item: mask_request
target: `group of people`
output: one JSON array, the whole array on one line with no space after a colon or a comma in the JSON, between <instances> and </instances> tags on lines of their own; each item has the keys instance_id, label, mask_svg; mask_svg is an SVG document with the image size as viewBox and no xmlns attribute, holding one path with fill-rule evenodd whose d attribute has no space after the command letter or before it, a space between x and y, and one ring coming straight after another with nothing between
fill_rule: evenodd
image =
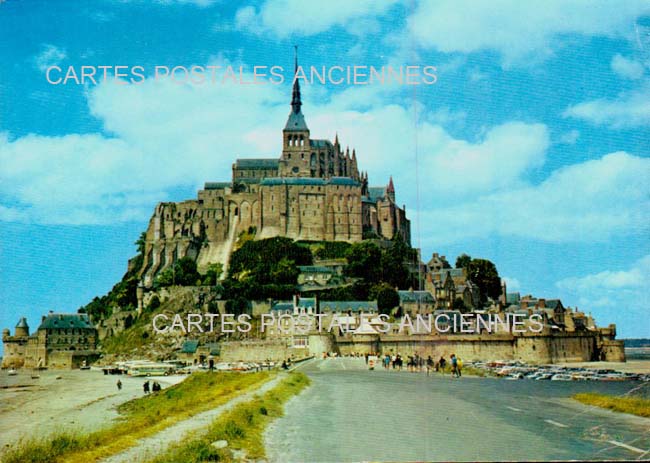
<instances>
[{"instance_id":1,"label":"group of people","mask_svg":"<svg viewBox=\"0 0 650 463\"><path fill-rule=\"evenodd\" d=\"M150 384L150 380L148 380L143 383L143 388L144 394L148 394L151 392L157 392L161 390L162 388L160 384L156 381L153 382L153 384ZM122 389L122 383L120 379L118 379L116 384L119 391Z\"/></svg>"},{"instance_id":2,"label":"group of people","mask_svg":"<svg viewBox=\"0 0 650 463\"><path fill-rule=\"evenodd\" d=\"M156 381L154 381L152 385L150 385L150 381L148 379L143 385L143 389L145 394L149 394L151 392L157 392L161 390L162 389L160 384Z\"/></svg>"},{"instance_id":3,"label":"group of people","mask_svg":"<svg viewBox=\"0 0 650 463\"><path fill-rule=\"evenodd\" d=\"M292 363L292 362L291 358L287 358L286 360L283 360L281 367L283 370L287 370L291 367Z\"/></svg>"},{"instance_id":4,"label":"group of people","mask_svg":"<svg viewBox=\"0 0 650 463\"><path fill-rule=\"evenodd\" d=\"M447 366L447 361L443 355L438 361L435 361L430 354L426 359L422 356L416 354L412 356L407 356L406 367L409 372L417 372L426 371L428 376L433 371L444 373ZM400 353L391 355L386 353L383 357L382 362L384 369L403 370L404 361ZM461 377L462 364L462 360L458 358L454 353L450 358L451 371L452 377ZM366 356L366 363L368 363L368 353Z\"/></svg>"}]
</instances>

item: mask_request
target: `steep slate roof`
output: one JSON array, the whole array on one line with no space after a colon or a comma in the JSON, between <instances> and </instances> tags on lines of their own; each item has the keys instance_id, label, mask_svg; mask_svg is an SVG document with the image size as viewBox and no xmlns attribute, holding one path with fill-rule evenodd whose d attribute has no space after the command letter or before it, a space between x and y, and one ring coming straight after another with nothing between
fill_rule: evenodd
<instances>
[{"instance_id":1,"label":"steep slate roof","mask_svg":"<svg viewBox=\"0 0 650 463\"><path fill-rule=\"evenodd\" d=\"M352 311L353 312L359 312L367 310L377 311L377 305L376 301L320 301L320 307L321 311L342 312Z\"/></svg>"},{"instance_id":2,"label":"steep slate roof","mask_svg":"<svg viewBox=\"0 0 650 463\"><path fill-rule=\"evenodd\" d=\"M41 324L38 329L64 329L69 328L90 329L94 328L87 314L49 314Z\"/></svg>"},{"instance_id":3,"label":"steep slate roof","mask_svg":"<svg viewBox=\"0 0 650 463\"><path fill-rule=\"evenodd\" d=\"M278 169L279 165L279 160L272 158L246 158L242 159L237 159L235 163L235 169L248 169L252 170L256 169L261 170Z\"/></svg>"},{"instance_id":4,"label":"steep slate roof","mask_svg":"<svg viewBox=\"0 0 650 463\"><path fill-rule=\"evenodd\" d=\"M335 185L358 186L360 186L360 183L348 177L332 177L326 182L333 185Z\"/></svg>"},{"instance_id":5,"label":"steep slate roof","mask_svg":"<svg viewBox=\"0 0 650 463\"><path fill-rule=\"evenodd\" d=\"M16 328L29 328L25 317L21 317L17 325L16 324Z\"/></svg>"},{"instance_id":6,"label":"steep slate roof","mask_svg":"<svg viewBox=\"0 0 650 463\"><path fill-rule=\"evenodd\" d=\"M399 290L398 293L401 302L418 302L431 303L435 302L434 298L429 291L417 291L403 290Z\"/></svg>"},{"instance_id":7,"label":"steep slate roof","mask_svg":"<svg viewBox=\"0 0 650 463\"><path fill-rule=\"evenodd\" d=\"M315 178L293 177L273 177L261 179L260 185L312 185L316 186L335 185L358 186L361 184L350 178L344 177L332 177L331 179Z\"/></svg>"},{"instance_id":8,"label":"steep slate roof","mask_svg":"<svg viewBox=\"0 0 650 463\"><path fill-rule=\"evenodd\" d=\"M335 273L333 269L329 267L323 266L298 266L299 269L301 273L323 273L330 274Z\"/></svg>"},{"instance_id":9,"label":"steep slate roof","mask_svg":"<svg viewBox=\"0 0 650 463\"><path fill-rule=\"evenodd\" d=\"M545 304L547 308L556 309L559 307L563 307L563 306L560 299L549 299L547 300L546 300Z\"/></svg>"},{"instance_id":10,"label":"steep slate roof","mask_svg":"<svg viewBox=\"0 0 650 463\"><path fill-rule=\"evenodd\" d=\"M463 277L463 269L461 268L445 268L440 271L436 272L432 272L432 275L439 275L443 280L445 276L446 278L447 272L452 278L455 277L459 278Z\"/></svg>"},{"instance_id":11,"label":"steep slate roof","mask_svg":"<svg viewBox=\"0 0 650 463\"><path fill-rule=\"evenodd\" d=\"M314 308L316 304L316 299L314 298L298 298L297 304L298 306L299 307Z\"/></svg>"},{"instance_id":12,"label":"steep slate roof","mask_svg":"<svg viewBox=\"0 0 650 463\"><path fill-rule=\"evenodd\" d=\"M286 123L284 130L287 131L307 131L308 128L303 115L302 112L296 112L298 113L292 111L289 116Z\"/></svg>"},{"instance_id":13,"label":"steep slate roof","mask_svg":"<svg viewBox=\"0 0 650 463\"><path fill-rule=\"evenodd\" d=\"M310 140L310 146L315 147L323 147L332 146L332 143L328 140L322 140L318 139L320 140Z\"/></svg>"},{"instance_id":14,"label":"steep slate roof","mask_svg":"<svg viewBox=\"0 0 650 463\"><path fill-rule=\"evenodd\" d=\"M520 294L519 292L516 292L512 293L506 293L506 302L509 304L518 304L520 301Z\"/></svg>"},{"instance_id":15,"label":"steep slate roof","mask_svg":"<svg viewBox=\"0 0 650 463\"><path fill-rule=\"evenodd\" d=\"M210 342L205 344L205 346L208 350L209 351L209 355L220 355L221 350L220 347L219 343L215 342Z\"/></svg>"},{"instance_id":16,"label":"steep slate roof","mask_svg":"<svg viewBox=\"0 0 650 463\"><path fill-rule=\"evenodd\" d=\"M229 188L233 186L231 182L205 182L204 187L205 190L210 190L223 189L227 187Z\"/></svg>"},{"instance_id":17,"label":"steep slate roof","mask_svg":"<svg viewBox=\"0 0 650 463\"><path fill-rule=\"evenodd\" d=\"M383 199L385 196L385 187L370 187L368 188L369 194L368 196L371 201L375 202L379 199Z\"/></svg>"},{"instance_id":18,"label":"steep slate roof","mask_svg":"<svg viewBox=\"0 0 650 463\"><path fill-rule=\"evenodd\" d=\"M292 302L288 302L284 301L286 302L278 302L274 304L271 308L272 311L285 311L290 310L288 311L293 311L293 304Z\"/></svg>"},{"instance_id":19,"label":"steep slate roof","mask_svg":"<svg viewBox=\"0 0 650 463\"><path fill-rule=\"evenodd\" d=\"M181 348L181 352L184 353L195 353L197 349L199 344L199 340L187 340L185 341L184 341Z\"/></svg>"}]
</instances>

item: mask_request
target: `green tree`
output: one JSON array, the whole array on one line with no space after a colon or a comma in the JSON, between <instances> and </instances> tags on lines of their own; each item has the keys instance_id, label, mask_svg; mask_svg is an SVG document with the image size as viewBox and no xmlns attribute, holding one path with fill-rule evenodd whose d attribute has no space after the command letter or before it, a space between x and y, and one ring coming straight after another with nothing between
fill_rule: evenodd
<instances>
[{"instance_id":1,"label":"green tree","mask_svg":"<svg viewBox=\"0 0 650 463\"><path fill-rule=\"evenodd\" d=\"M217 284L221 275L223 271L223 267L221 263L214 263L209 265L207 270L202 280L202 284L206 286L213 286Z\"/></svg>"},{"instance_id":2,"label":"green tree","mask_svg":"<svg viewBox=\"0 0 650 463\"><path fill-rule=\"evenodd\" d=\"M147 307L148 312L149 311L153 311L160 307L161 303L160 298L156 295L154 295L151 299Z\"/></svg>"},{"instance_id":3,"label":"green tree","mask_svg":"<svg viewBox=\"0 0 650 463\"><path fill-rule=\"evenodd\" d=\"M299 245L289 238L277 237L268 239L245 242L242 247L235 251L230 258L230 268L229 273L234 279L240 274L247 273L255 284L274 284L272 276L277 270L278 265L282 265L282 269L286 271L287 262L292 261L294 266L301 265L312 265L312 256L310 251L307 247ZM281 272L282 276L286 278L288 274Z\"/></svg>"},{"instance_id":4,"label":"green tree","mask_svg":"<svg viewBox=\"0 0 650 463\"><path fill-rule=\"evenodd\" d=\"M174 266L176 284L184 286L190 286L195 284L200 277L195 260L189 257L184 257L179 259Z\"/></svg>"},{"instance_id":5,"label":"green tree","mask_svg":"<svg viewBox=\"0 0 650 463\"><path fill-rule=\"evenodd\" d=\"M175 273L173 267L168 267L162 271L158 273L154 280L154 288L172 286L175 282Z\"/></svg>"},{"instance_id":6,"label":"green tree","mask_svg":"<svg viewBox=\"0 0 650 463\"><path fill-rule=\"evenodd\" d=\"M501 283L496 266L490 261L486 259L472 259L469 265L468 274L468 278L478 286L481 294L481 302L485 303L488 297L496 300L499 296L501 292Z\"/></svg>"},{"instance_id":7,"label":"green tree","mask_svg":"<svg viewBox=\"0 0 650 463\"><path fill-rule=\"evenodd\" d=\"M463 312L467 312L471 311L469 309L461 298L458 297L453 300L452 305L452 310L457 310Z\"/></svg>"},{"instance_id":8,"label":"green tree","mask_svg":"<svg viewBox=\"0 0 650 463\"><path fill-rule=\"evenodd\" d=\"M237 316L248 312L249 304L248 300L241 296L239 296L229 300L226 303L226 312Z\"/></svg>"},{"instance_id":9,"label":"green tree","mask_svg":"<svg viewBox=\"0 0 650 463\"><path fill-rule=\"evenodd\" d=\"M469 266L472 260L471 256L467 254L463 253L457 257L455 265L456 268L462 268L469 269Z\"/></svg>"},{"instance_id":10,"label":"green tree","mask_svg":"<svg viewBox=\"0 0 650 463\"><path fill-rule=\"evenodd\" d=\"M379 313L384 314L390 314L394 308L399 306L400 301L399 296L397 292L394 288L387 284L380 284L374 291L377 302Z\"/></svg>"},{"instance_id":11,"label":"green tree","mask_svg":"<svg viewBox=\"0 0 650 463\"><path fill-rule=\"evenodd\" d=\"M393 239L390 247L382 252L382 281L388 283L391 287L406 288L411 287L411 277L410 272L405 262L417 262L417 254L402 238L398 233Z\"/></svg>"},{"instance_id":12,"label":"green tree","mask_svg":"<svg viewBox=\"0 0 650 463\"><path fill-rule=\"evenodd\" d=\"M382 253L379 247L373 243L369 242L354 243L346 252L345 255L348 264L345 269L346 275L353 277L362 278L370 283L376 283L380 282L382 275Z\"/></svg>"},{"instance_id":13,"label":"green tree","mask_svg":"<svg viewBox=\"0 0 650 463\"><path fill-rule=\"evenodd\" d=\"M197 270L196 262L191 257L185 257L180 259L173 265L165 269L157 275L154 281L154 287L164 287L173 285L188 286L192 286L197 284L197 281L200 281L200 275Z\"/></svg>"},{"instance_id":14,"label":"green tree","mask_svg":"<svg viewBox=\"0 0 650 463\"><path fill-rule=\"evenodd\" d=\"M286 258L282 258L276 265L272 266L271 273L271 281L275 284L296 284L298 276L300 272L295 263L295 262Z\"/></svg>"},{"instance_id":15,"label":"green tree","mask_svg":"<svg viewBox=\"0 0 650 463\"><path fill-rule=\"evenodd\" d=\"M134 244L137 246L137 250L138 254L144 254L146 242L146 232L142 232L139 237Z\"/></svg>"}]
</instances>

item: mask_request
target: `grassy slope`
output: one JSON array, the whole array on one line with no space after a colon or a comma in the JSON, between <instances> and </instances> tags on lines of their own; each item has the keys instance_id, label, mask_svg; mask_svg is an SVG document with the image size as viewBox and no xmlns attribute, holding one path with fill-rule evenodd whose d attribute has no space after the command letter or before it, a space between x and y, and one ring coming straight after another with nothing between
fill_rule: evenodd
<instances>
[{"instance_id":1,"label":"grassy slope","mask_svg":"<svg viewBox=\"0 0 650 463\"><path fill-rule=\"evenodd\" d=\"M124 416L120 421L104 429L88 434L81 432L68 432L56 434L45 439L22 441L8 449L1 459L4 463L33 462L54 462L61 461L86 463L114 454L133 445L137 439L153 434L195 414L223 404L240 394L253 389L273 376L267 372L245 374L235 373L195 373L183 382L157 393L130 401L119 407Z\"/></svg>"},{"instance_id":2,"label":"grassy slope","mask_svg":"<svg viewBox=\"0 0 650 463\"><path fill-rule=\"evenodd\" d=\"M573 396L572 398L584 404L590 405L611 410L613 411L631 414L644 417L650 417L650 399L634 397L625 397L611 396L602 394L590 393L581 393Z\"/></svg>"},{"instance_id":3,"label":"grassy slope","mask_svg":"<svg viewBox=\"0 0 650 463\"><path fill-rule=\"evenodd\" d=\"M221 416L212 423L205 435L199 438L173 446L168 452L153 459L148 463L163 463L217 461L233 461L232 449L243 450L248 460L259 460L265 457L263 434L266 427L272 420L282 415L284 403L308 385L310 381L307 376L301 373L293 372L277 386L263 395L252 400L238 405L230 411ZM227 440L228 448L220 449L214 448L211 443L218 440Z\"/></svg>"},{"instance_id":4,"label":"grassy slope","mask_svg":"<svg viewBox=\"0 0 650 463\"><path fill-rule=\"evenodd\" d=\"M138 318L132 326L102 341L101 345L103 354L128 357L139 356L145 357L150 353L156 351L171 351L171 347L164 344L169 339L155 335L152 325L152 320L155 315L163 313L171 316L199 310L195 305L192 287L187 288L177 288L175 295L162 302L161 306L152 311L145 310L142 316Z\"/></svg>"}]
</instances>

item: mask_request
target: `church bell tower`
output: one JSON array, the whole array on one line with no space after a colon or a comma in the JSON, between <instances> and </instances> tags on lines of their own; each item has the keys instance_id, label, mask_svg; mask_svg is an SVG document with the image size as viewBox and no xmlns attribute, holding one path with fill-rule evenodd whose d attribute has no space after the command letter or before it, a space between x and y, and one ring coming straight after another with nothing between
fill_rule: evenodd
<instances>
[{"instance_id":1,"label":"church bell tower","mask_svg":"<svg viewBox=\"0 0 650 463\"><path fill-rule=\"evenodd\" d=\"M306 177L310 176L310 164L312 161L310 155L310 133L301 110L302 105L299 82L297 75L298 68L297 47L296 45L295 52L294 76L291 105L291 110L283 131L283 149L280 161L280 176L286 177L297 176Z\"/></svg>"}]
</instances>

